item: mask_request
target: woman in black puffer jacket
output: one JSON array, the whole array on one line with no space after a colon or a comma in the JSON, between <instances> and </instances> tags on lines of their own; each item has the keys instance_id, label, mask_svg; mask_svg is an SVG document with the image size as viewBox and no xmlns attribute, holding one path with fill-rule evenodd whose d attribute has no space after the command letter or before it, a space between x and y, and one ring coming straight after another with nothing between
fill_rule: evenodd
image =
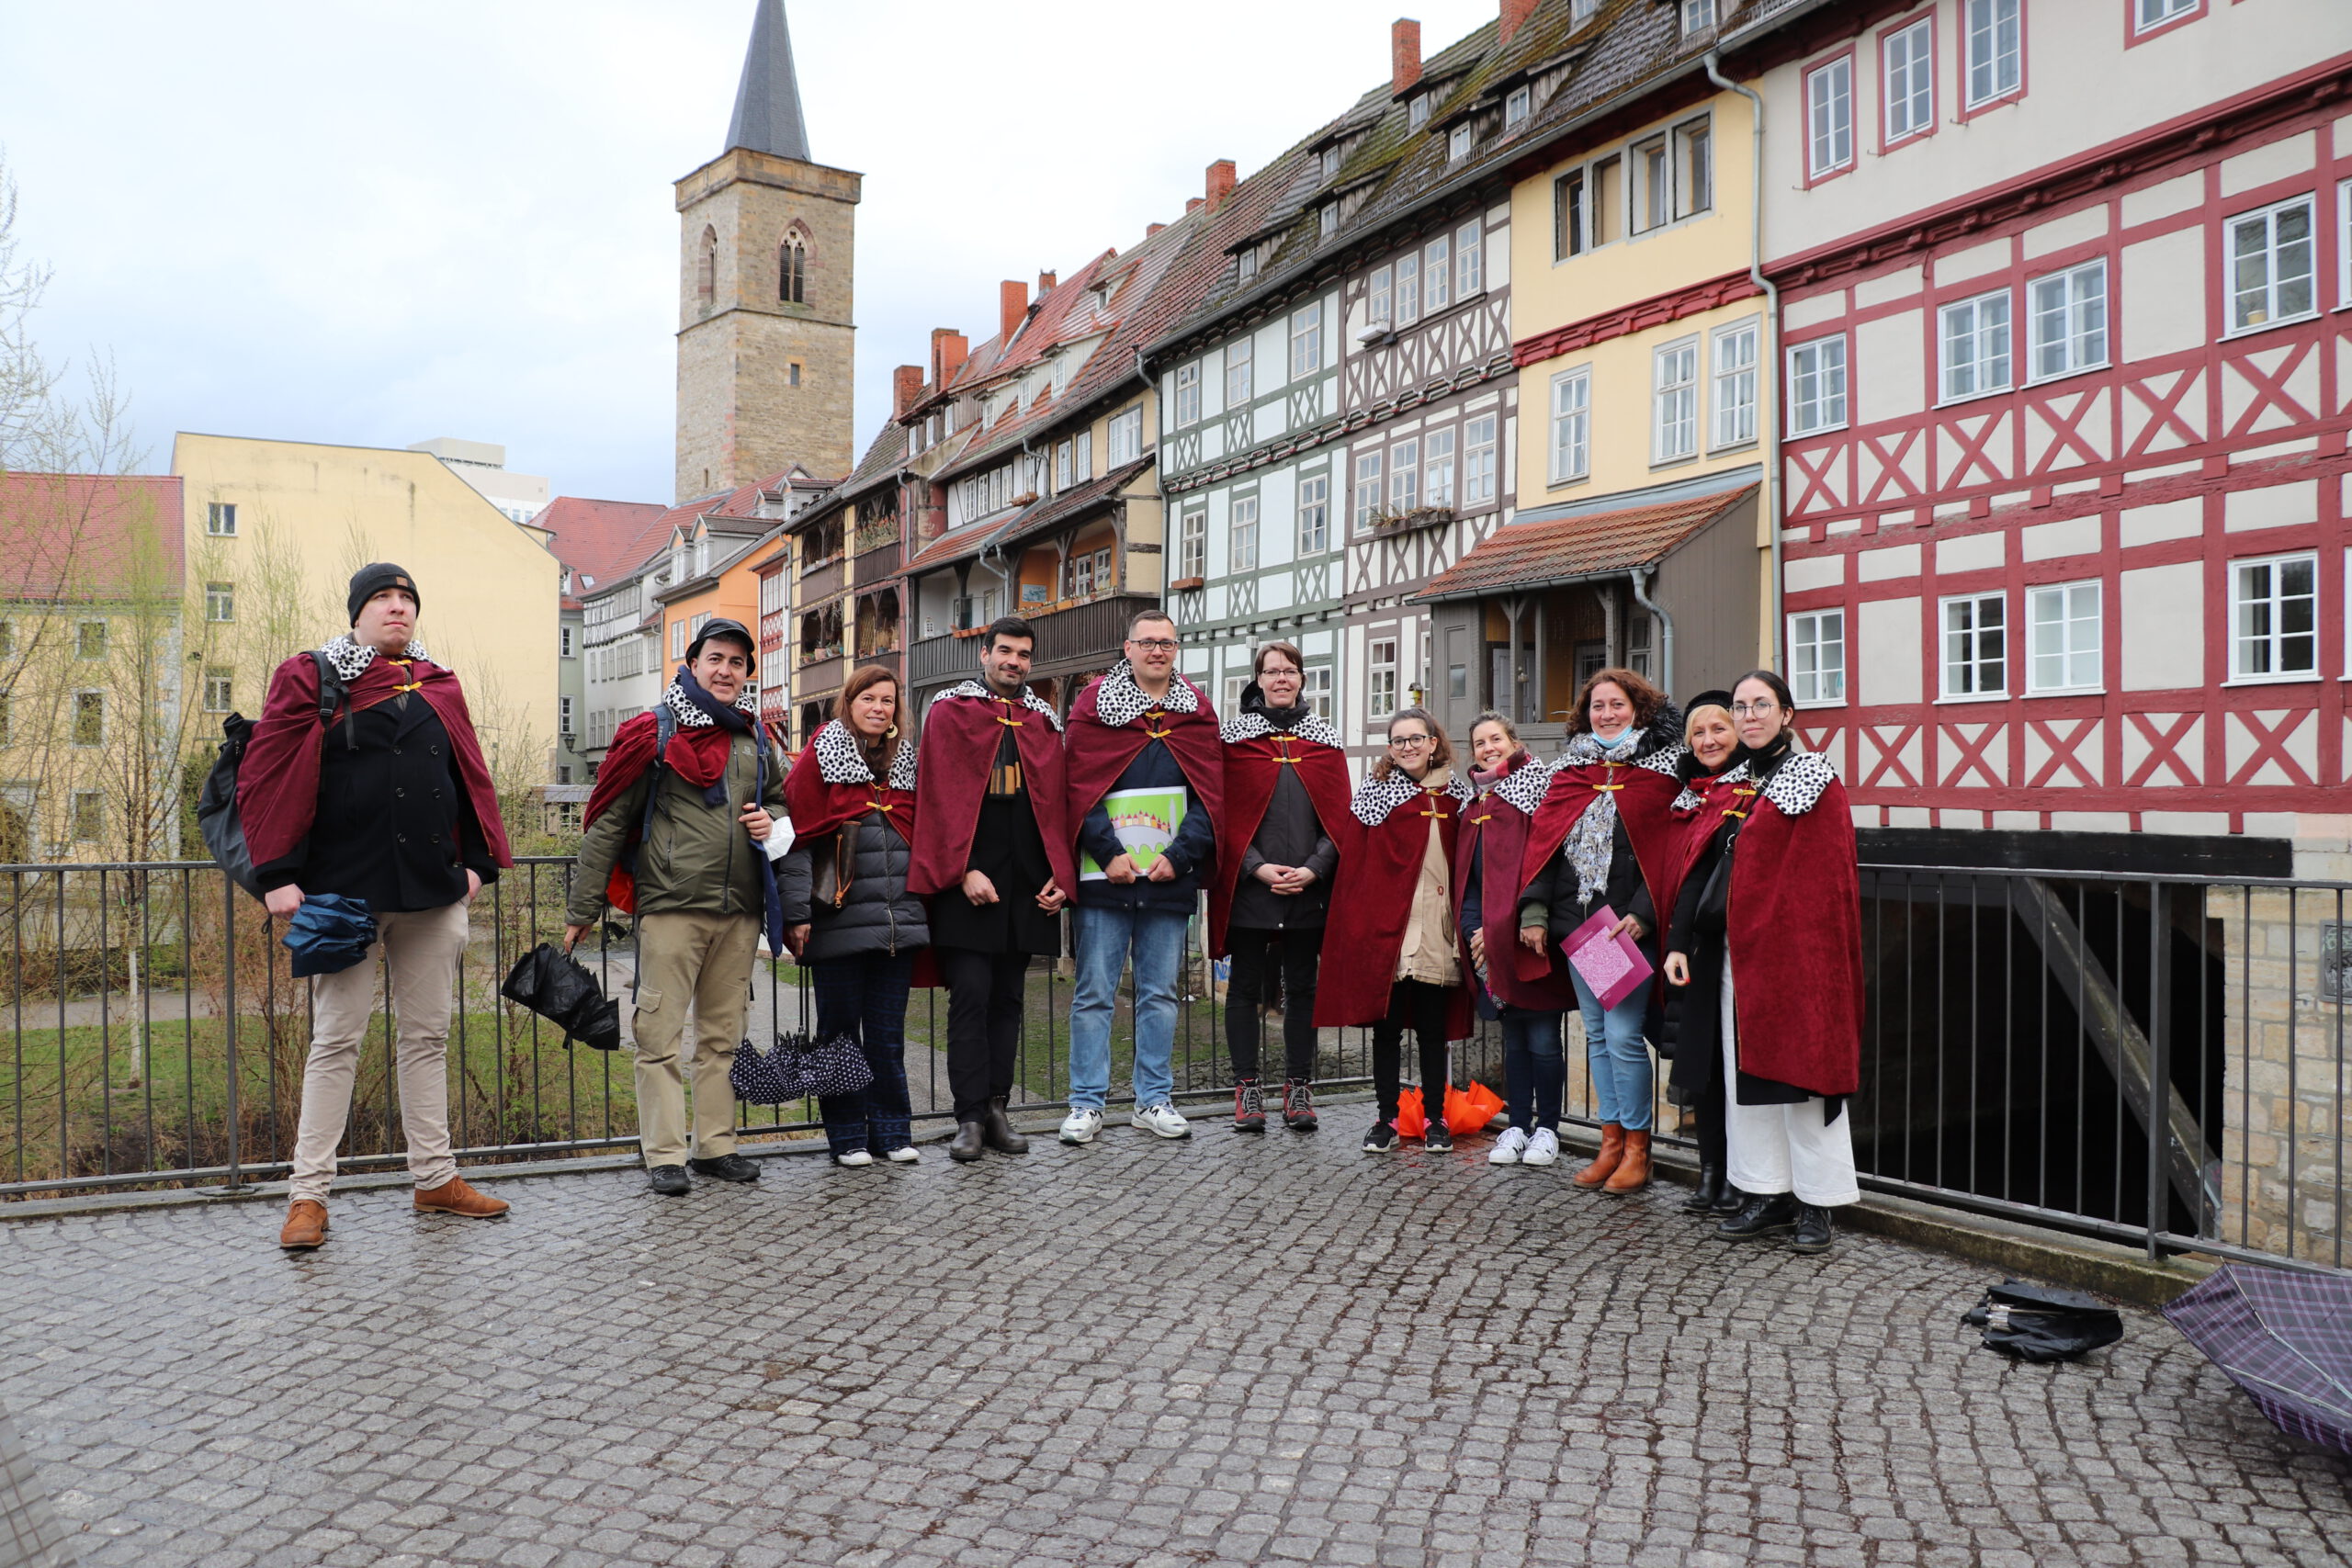
<instances>
[{"instance_id":1,"label":"woman in black puffer jacket","mask_svg":"<svg viewBox=\"0 0 2352 1568\"><path fill-rule=\"evenodd\" d=\"M819 729L786 779L786 800L798 838L778 869L788 944L813 976L820 1039L847 1036L858 1042L874 1076L871 1087L860 1093L819 1100L834 1163L850 1167L871 1166L876 1156L908 1164L920 1157L910 1141L910 1109L904 1066L904 1020L917 952L930 943L924 902L906 891L915 807L916 749L900 741L899 682L886 669L869 665L852 673L836 705L840 717Z\"/></svg>"}]
</instances>

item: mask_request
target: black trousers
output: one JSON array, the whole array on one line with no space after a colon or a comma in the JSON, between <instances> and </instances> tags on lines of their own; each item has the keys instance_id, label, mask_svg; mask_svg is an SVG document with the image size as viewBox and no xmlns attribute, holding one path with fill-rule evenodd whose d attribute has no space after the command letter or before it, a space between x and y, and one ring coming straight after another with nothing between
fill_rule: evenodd
<instances>
[{"instance_id":1,"label":"black trousers","mask_svg":"<svg viewBox=\"0 0 2352 1568\"><path fill-rule=\"evenodd\" d=\"M1284 1076L1289 1079L1312 1079L1317 1066L1317 1033L1313 1018L1323 927L1282 929L1234 928L1228 931L1231 963L1226 1020L1228 1048L1237 1079L1253 1079L1260 1076L1261 1031L1261 1006L1277 964L1283 1012Z\"/></svg>"},{"instance_id":2,"label":"black trousers","mask_svg":"<svg viewBox=\"0 0 2352 1568\"><path fill-rule=\"evenodd\" d=\"M1692 1111L1702 1166L1723 1168L1727 1166L1727 1125L1724 1074L1719 1070L1707 1082Z\"/></svg>"},{"instance_id":3,"label":"black trousers","mask_svg":"<svg viewBox=\"0 0 2352 1568\"><path fill-rule=\"evenodd\" d=\"M1387 1016L1372 1026L1373 1068L1380 1121L1392 1123L1398 1111L1403 1033L1409 1026L1417 1037L1425 1111L1433 1121L1442 1117L1442 1093L1449 1080L1448 1040L1445 1036L1450 989L1408 978L1394 982Z\"/></svg>"},{"instance_id":4,"label":"black trousers","mask_svg":"<svg viewBox=\"0 0 2352 1568\"><path fill-rule=\"evenodd\" d=\"M994 1099L1011 1096L1022 1030L1025 977L1031 956L1021 953L1001 953L943 946L933 949L942 977L949 990L947 1057L949 1080L957 1121L978 1121Z\"/></svg>"}]
</instances>

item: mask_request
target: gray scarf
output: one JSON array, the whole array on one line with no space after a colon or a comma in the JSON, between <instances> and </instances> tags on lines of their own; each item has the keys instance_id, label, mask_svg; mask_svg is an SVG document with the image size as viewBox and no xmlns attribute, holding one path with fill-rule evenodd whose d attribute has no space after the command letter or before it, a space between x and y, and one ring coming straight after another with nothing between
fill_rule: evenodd
<instances>
[{"instance_id":1,"label":"gray scarf","mask_svg":"<svg viewBox=\"0 0 2352 1568\"><path fill-rule=\"evenodd\" d=\"M1606 885L1611 870L1618 814L1613 792L1600 792L1571 829L1563 852L1578 877L1577 902L1586 904ZM1645 730L1636 726L1611 743L1587 732L1572 738L1566 748L1561 766L1631 762L1641 745Z\"/></svg>"}]
</instances>

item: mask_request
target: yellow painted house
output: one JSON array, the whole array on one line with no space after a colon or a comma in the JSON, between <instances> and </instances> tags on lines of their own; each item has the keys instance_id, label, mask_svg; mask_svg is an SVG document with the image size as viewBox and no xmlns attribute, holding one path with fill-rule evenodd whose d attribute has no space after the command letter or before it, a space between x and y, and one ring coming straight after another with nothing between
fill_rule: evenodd
<instances>
[{"instance_id":1,"label":"yellow painted house","mask_svg":"<svg viewBox=\"0 0 2352 1568\"><path fill-rule=\"evenodd\" d=\"M226 679L226 699L248 714L258 713L270 671L291 652L317 648L349 626L345 597L350 573L370 560L391 560L411 571L420 589L419 641L462 679L487 758L503 786L522 787L548 778L556 727L561 567L546 546L546 533L514 522L428 453L181 433L175 441L173 472L183 480L189 622L203 626L211 650L208 679Z\"/></svg>"}]
</instances>

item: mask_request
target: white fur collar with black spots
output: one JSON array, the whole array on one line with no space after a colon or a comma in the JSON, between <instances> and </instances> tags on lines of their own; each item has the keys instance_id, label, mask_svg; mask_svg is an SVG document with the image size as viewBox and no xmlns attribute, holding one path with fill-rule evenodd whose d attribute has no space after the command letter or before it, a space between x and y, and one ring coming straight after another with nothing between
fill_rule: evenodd
<instances>
[{"instance_id":1,"label":"white fur collar with black spots","mask_svg":"<svg viewBox=\"0 0 2352 1568\"><path fill-rule=\"evenodd\" d=\"M1288 734L1311 743L1343 750L1344 742L1337 730L1318 716L1309 713L1287 731L1276 727L1256 710L1228 717L1220 726L1220 739L1228 745L1265 736Z\"/></svg>"},{"instance_id":2,"label":"white fur collar with black spots","mask_svg":"<svg viewBox=\"0 0 2352 1568\"><path fill-rule=\"evenodd\" d=\"M817 753L820 779L830 784L872 784L874 779L860 745L843 722L836 718L822 726L811 742ZM916 782L916 748L903 744L897 748L887 787L912 792Z\"/></svg>"},{"instance_id":3,"label":"white fur collar with black spots","mask_svg":"<svg viewBox=\"0 0 2352 1568\"><path fill-rule=\"evenodd\" d=\"M660 702L669 708L681 728L712 728L718 721L693 703L679 682L673 680L662 693ZM746 686L732 705L736 709L757 719L758 705L756 694Z\"/></svg>"},{"instance_id":4,"label":"white fur collar with black spots","mask_svg":"<svg viewBox=\"0 0 2352 1568\"><path fill-rule=\"evenodd\" d=\"M1425 793L1421 784L1399 769L1384 779L1367 778L1355 794L1350 808L1358 820L1369 827L1379 827L1396 808ZM1475 800L1475 791L1460 773L1449 770L1449 778L1442 792L1465 807Z\"/></svg>"},{"instance_id":5,"label":"white fur collar with black spots","mask_svg":"<svg viewBox=\"0 0 2352 1568\"><path fill-rule=\"evenodd\" d=\"M1549 789L1553 771L1539 762L1532 761L1521 765L1493 784L1488 793L1498 796L1523 814L1533 817Z\"/></svg>"},{"instance_id":6,"label":"white fur collar with black spots","mask_svg":"<svg viewBox=\"0 0 2352 1568\"><path fill-rule=\"evenodd\" d=\"M320 650L346 684L356 680L377 658L379 650L371 645L361 645L346 633L331 640ZM430 656L421 644L412 640L405 648L400 657L406 660L429 660Z\"/></svg>"},{"instance_id":7,"label":"white fur collar with black spots","mask_svg":"<svg viewBox=\"0 0 2352 1568\"><path fill-rule=\"evenodd\" d=\"M1130 662L1123 660L1104 675L1095 688L1096 716L1101 723L1111 728L1123 728L1150 710L1189 714L1199 710L1199 696L1182 676L1171 672L1165 699L1154 699L1144 694L1135 681Z\"/></svg>"},{"instance_id":8,"label":"white fur collar with black spots","mask_svg":"<svg viewBox=\"0 0 2352 1568\"><path fill-rule=\"evenodd\" d=\"M1816 805L1829 784L1838 778L1834 765L1824 753L1801 751L1789 754L1776 768L1761 792L1784 816L1794 817L1807 813Z\"/></svg>"},{"instance_id":9,"label":"white fur collar with black spots","mask_svg":"<svg viewBox=\"0 0 2352 1568\"><path fill-rule=\"evenodd\" d=\"M939 694L933 700L933 705L953 698L963 699L999 700L998 694L976 677ZM1057 732L1063 728L1050 705L1023 685L1021 696L1021 703L1030 710L1043 715Z\"/></svg>"},{"instance_id":10,"label":"white fur collar with black spots","mask_svg":"<svg viewBox=\"0 0 2352 1568\"><path fill-rule=\"evenodd\" d=\"M1690 784L1686 784L1672 804L1671 810L1686 813L1697 809L1705 804L1705 798ZM1721 784L1734 784L1747 781L1750 777L1747 762L1743 761L1736 764L1711 782Z\"/></svg>"}]
</instances>

